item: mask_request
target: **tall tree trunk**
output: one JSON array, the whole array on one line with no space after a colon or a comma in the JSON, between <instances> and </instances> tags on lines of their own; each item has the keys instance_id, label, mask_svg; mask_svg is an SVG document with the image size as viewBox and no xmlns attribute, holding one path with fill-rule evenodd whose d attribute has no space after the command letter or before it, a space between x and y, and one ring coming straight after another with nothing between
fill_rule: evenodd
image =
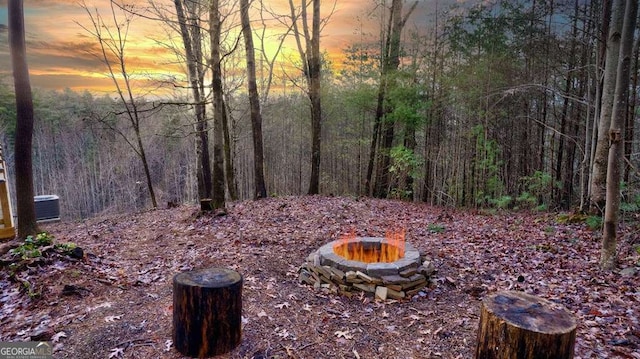
<instances>
[{"instance_id":1,"label":"tall tree trunk","mask_svg":"<svg viewBox=\"0 0 640 359\"><path fill-rule=\"evenodd\" d=\"M608 153L608 162L606 186L606 201L601 255L600 264L603 269L610 270L614 269L616 265L616 254L618 215L620 204L620 196L621 164L624 153L624 127L628 102L630 75L631 56L638 4L638 0L627 0L625 8L625 1L615 0L614 11L622 12L624 6L624 23L622 29L619 61L617 65L615 92L609 135L610 146Z\"/></svg>"},{"instance_id":2,"label":"tall tree trunk","mask_svg":"<svg viewBox=\"0 0 640 359\"><path fill-rule=\"evenodd\" d=\"M402 10L403 0L393 0L390 15L387 40L382 58L382 65L381 82L379 88L375 122L380 124L381 131L379 141L380 146L376 154L378 158L374 186L374 197L385 198L388 193L389 181L390 151L393 144L394 134L394 123L383 118L392 110L385 105L386 94L388 91L388 87L392 85L394 75L399 66L400 60L400 43L402 30L408 18L417 5L417 0L412 6L403 19Z\"/></svg>"},{"instance_id":3,"label":"tall tree trunk","mask_svg":"<svg viewBox=\"0 0 640 359\"><path fill-rule=\"evenodd\" d=\"M34 112L26 54L23 0L8 0L9 38L15 90L17 117L14 149L15 153L15 169L18 225L17 226L18 238L25 238L30 235L35 235L38 231L35 213L32 159L32 143L34 120Z\"/></svg>"},{"instance_id":4,"label":"tall tree trunk","mask_svg":"<svg viewBox=\"0 0 640 359\"><path fill-rule=\"evenodd\" d=\"M422 201L434 205L436 196L434 176L436 172L437 161L436 157L442 138L441 133L444 133L444 127L441 123L441 115L439 109L441 108L439 91L442 91L437 87L438 72L442 70L438 62L439 45L438 30L438 1L436 0L435 5L435 16L433 54L432 61L430 67L432 71L431 75L430 96L432 103L428 110L428 116L427 123L424 129L424 179L423 186Z\"/></svg>"},{"instance_id":5,"label":"tall tree trunk","mask_svg":"<svg viewBox=\"0 0 640 359\"><path fill-rule=\"evenodd\" d=\"M133 14L124 12L125 16L124 20L117 18L115 0L111 0L110 5L113 22L112 28L105 23L98 12L94 15L84 3L81 5L87 13L93 26L93 30L83 26L83 28L98 40L100 46L101 58L108 69L110 77L116 88L119 100L125 108L125 114L135 133L135 141L130 140L126 134L105 121L100 121L121 136L133 150L141 161L145 175L147 188L153 207L158 208L150 170L142 140L140 111L138 107L138 103L134 95L131 77L126 65L125 50L128 38L129 30Z\"/></svg>"},{"instance_id":6,"label":"tall tree trunk","mask_svg":"<svg viewBox=\"0 0 640 359\"><path fill-rule=\"evenodd\" d=\"M567 128L572 125L567 122L575 122L577 119L569 119L568 116L570 108L569 96L574 92L575 71L567 71L565 82L565 94L561 111L559 141L555 172L555 180L561 182L565 178L565 172L572 172L573 161L569 162L566 159L573 159L572 153L570 153L573 148L571 144L565 145L565 136L571 136L567 134ZM570 70L575 68L578 31L577 24L579 11L578 0L574 1L574 17L572 27L571 47L567 67ZM565 182L559 192L555 201L561 208L567 210L570 206L570 201L573 179L569 182Z\"/></svg>"},{"instance_id":7,"label":"tall tree trunk","mask_svg":"<svg viewBox=\"0 0 640 359\"><path fill-rule=\"evenodd\" d=\"M627 111L625 129L625 143L624 150L626 159L632 166L625 166L623 177L624 182L629 183L632 170L634 163L634 145L636 112L638 95L638 81L640 46L640 36L634 40L632 55L631 80L631 89L632 91L630 97L631 100Z\"/></svg>"},{"instance_id":8,"label":"tall tree trunk","mask_svg":"<svg viewBox=\"0 0 640 359\"><path fill-rule=\"evenodd\" d=\"M606 197L607 161L609 149L609 138L608 134L611 124L615 90L616 88L616 75L620 50L621 34L624 15L624 0L614 0L612 13L613 12L608 35L601 104L600 107L600 114L598 122L598 133L594 158L592 166L591 185L591 197L590 199L592 210L597 213L602 213L604 208Z\"/></svg>"},{"instance_id":9,"label":"tall tree trunk","mask_svg":"<svg viewBox=\"0 0 640 359\"><path fill-rule=\"evenodd\" d=\"M232 144L230 132L229 119L227 106L223 96L222 104L223 108L222 116L223 118L222 124L224 147L223 145L224 157L224 172L230 199L234 201L238 199L237 188L237 184L235 178L234 164L232 154L231 152Z\"/></svg>"},{"instance_id":10,"label":"tall tree trunk","mask_svg":"<svg viewBox=\"0 0 640 359\"><path fill-rule=\"evenodd\" d=\"M175 7L185 51L190 86L194 101L196 120L196 151L199 165L197 169L198 175L198 191L200 199L210 198L212 185L211 170L209 151L208 126L206 116L206 106L204 97L203 78L202 70L198 70L202 61L202 56L200 34L200 28L198 23L192 24L199 18L195 10L196 8L192 3L189 9L193 11L188 12L189 16L192 20L191 23L187 23L187 17L183 4L183 0L174 0Z\"/></svg>"},{"instance_id":11,"label":"tall tree trunk","mask_svg":"<svg viewBox=\"0 0 640 359\"><path fill-rule=\"evenodd\" d=\"M401 192L407 194L406 199L412 201L413 201L415 197L414 190L414 177L412 173L415 169L411 167L409 171L405 176L404 183L404 188L400 188ZM416 137L416 129L413 124L409 124L406 129L404 141L404 146L414 154L416 149L417 144Z\"/></svg>"},{"instance_id":12,"label":"tall tree trunk","mask_svg":"<svg viewBox=\"0 0 640 359\"><path fill-rule=\"evenodd\" d=\"M380 134L381 120L378 120L378 116L376 114L376 121L375 119L372 135L372 139L370 145L369 157L365 182L364 193L365 195L369 196L373 194L372 189L375 184L373 176L377 154L376 149L380 146L378 145ZM380 98L380 90L378 96ZM378 103L380 103L380 99L378 99ZM385 81L382 78L381 81Z\"/></svg>"},{"instance_id":13,"label":"tall tree trunk","mask_svg":"<svg viewBox=\"0 0 640 359\"><path fill-rule=\"evenodd\" d=\"M225 110L222 83L220 47L220 41L221 25L219 7L219 0L212 0L210 6L209 11L211 56L212 78L212 85L214 112L213 132L214 136L213 141L213 157L212 202L211 204L213 209L223 209L225 206L225 188L223 147L224 143L223 137L224 115Z\"/></svg>"},{"instance_id":14,"label":"tall tree trunk","mask_svg":"<svg viewBox=\"0 0 640 359\"><path fill-rule=\"evenodd\" d=\"M587 210L590 190L589 191L591 163L594 150L596 119L599 107L599 103L600 83L599 79L600 43L593 47L594 40L598 39L598 33L600 25L596 15L600 10L598 3L591 2L590 4L584 4L589 6L589 18L587 30L583 33L583 39L591 39L591 41L587 40L583 42L591 46L584 46L583 53L584 75L584 79L582 84L586 94L587 102L596 106L585 106L584 121L585 134L583 139L584 149L580 165L580 196L579 211L583 212ZM595 65L593 67L593 56L589 55L594 51L594 47L596 52Z\"/></svg>"},{"instance_id":15,"label":"tall tree trunk","mask_svg":"<svg viewBox=\"0 0 640 359\"><path fill-rule=\"evenodd\" d=\"M143 165L143 169L145 176L147 187L152 204L153 208L157 208L158 206L153 184L152 178L146 154L145 148L143 144L140 128L136 125L135 130L136 139L139 151L139 156ZM136 120L137 122L140 120Z\"/></svg>"},{"instance_id":16,"label":"tall tree trunk","mask_svg":"<svg viewBox=\"0 0 640 359\"><path fill-rule=\"evenodd\" d=\"M321 96L321 74L320 39L320 0L312 0L313 7L312 30L311 38L307 37L307 53L309 85L309 96L311 103L312 141L311 158L311 173L308 195L319 194L319 186L321 154L321 131L322 119ZM303 6L303 11L307 6Z\"/></svg>"},{"instance_id":17,"label":"tall tree trunk","mask_svg":"<svg viewBox=\"0 0 640 359\"><path fill-rule=\"evenodd\" d=\"M254 184L253 199L267 198L267 193L264 176L264 161L263 146L262 121L259 96L257 88L256 75L255 56L252 32L249 15L249 0L240 0L242 29L245 42L247 77L247 83L249 95L251 123L252 125L252 133L254 152L253 156L254 166Z\"/></svg>"},{"instance_id":18,"label":"tall tree trunk","mask_svg":"<svg viewBox=\"0 0 640 359\"><path fill-rule=\"evenodd\" d=\"M374 160L376 164L376 172L373 179L374 182L373 197L383 198L387 196L388 184L389 177L388 174L390 159L389 151L392 145L394 132L394 124L390 121L385 121L385 116L392 110L385 105L386 94L392 78L392 73L398 69L393 66L393 47L397 46L399 51L395 54L399 56L400 36L396 31L397 27L401 20L402 0L393 0L389 17L386 40L382 57L382 69L380 83L378 91L375 124L378 125L379 133L374 135L377 139L377 144L378 148L375 153ZM399 65L399 57L397 62Z\"/></svg>"},{"instance_id":19,"label":"tall tree trunk","mask_svg":"<svg viewBox=\"0 0 640 359\"><path fill-rule=\"evenodd\" d=\"M320 0L312 0L312 25L311 32L308 25L307 4L307 0L302 0L300 18L302 25L302 35L298 25L298 21L293 0L289 0L289 4L291 12L292 27L298 50L301 59L303 63L303 70L308 87L307 94L310 100L312 140L311 149L311 170L309 186L307 193L311 195L319 193L320 179L321 145L322 111L321 102L321 69L320 40ZM304 37L305 43L305 49L303 49L301 37Z\"/></svg>"},{"instance_id":20,"label":"tall tree trunk","mask_svg":"<svg viewBox=\"0 0 640 359\"><path fill-rule=\"evenodd\" d=\"M583 204L583 209L587 207L594 212L602 213L602 206L598 211L591 201L593 185L593 174L597 148L600 115L603 103L602 101L604 86L604 73L606 61L607 47L607 42L610 29L612 5L612 0L603 0L600 22L600 27L596 35L597 44L594 88L595 92L594 99L595 104L593 114L593 120L592 127L589 150L589 170L587 184L587 205Z\"/></svg>"}]
</instances>

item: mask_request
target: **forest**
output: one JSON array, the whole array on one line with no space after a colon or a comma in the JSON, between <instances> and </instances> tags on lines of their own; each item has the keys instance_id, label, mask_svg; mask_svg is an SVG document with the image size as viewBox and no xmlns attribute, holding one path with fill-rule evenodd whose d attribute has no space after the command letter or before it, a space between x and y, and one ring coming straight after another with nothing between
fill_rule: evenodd
<instances>
[{"instance_id":1,"label":"forest","mask_svg":"<svg viewBox=\"0 0 640 359\"><path fill-rule=\"evenodd\" d=\"M130 3L113 0L101 9L80 1L85 19L76 23L88 50L103 66L97 74L113 87L109 92L31 89L23 50L38 44L24 40L23 15L8 17L13 73L0 81L0 141L9 172L11 198L17 198L17 236L0 244L0 342L44 341L58 358L174 358L212 356L211 348L230 358L472 358L482 359L518 347L516 334L491 343L491 333L525 333L533 358L640 358L640 120L638 116L640 48L638 0L431 1L426 15L420 1L372 0L354 16L354 39L337 56L322 44L339 2L304 1L149 0ZM153 44L173 54L172 64L180 74L137 70L131 48L134 23L151 20L162 28ZM61 221L35 223L29 183L35 195L59 195ZM221 271L234 273L233 291L219 282L209 289L199 281L220 280ZM350 256L351 245L364 243L361 252L375 252L373 261ZM492 302L517 311L501 317L487 309ZM8 14L21 13L23 1L9 0ZM206 298L212 288L224 294L219 301ZM208 273L182 281L180 274ZM544 318L530 327L516 322ZM521 310L510 296L526 299ZM223 326L223 335L208 335Z\"/></svg>"},{"instance_id":2,"label":"forest","mask_svg":"<svg viewBox=\"0 0 640 359\"><path fill-rule=\"evenodd\" d=\"M222 150L225 196L229 200L256 198L256 162L251 97L256 97L261 118L264 192L268 197L314 193L344 196L374 196L456 207L586 211L595 208L598 215L605 210L597 182L598 141L607 141L607 128L600 129L608 22L611 1L561 1L502 1L434 10L432 22L403 27L393 23L393 9L372 2L370 14L380 25L378 32L361 33L361 41L344 49L340 63L330 62L320 50L319 95L322 113L314 116L310 77L299 56L269 58L266 52L255 51L254 70L256 92L246 91L247 73L237 69L245 67L247 54L240 42L239 6L221 3L219 12L224 16L218 50L221 86L219 100L210 86L211 69L194 57L209 58L208 6L188 2L182 10L194 23L183 28L188 39L198 35L199 50L187 57L184 46L175 49L184 63L185 77L150 88L134 74L118 96L96 95L86 92L35 90L34 175L36 194L59 194L64 218L81 219L104 213L117 213L173 203L189 203L210 195L198 181L203 177L202 139L209 145L205 152ZM624 109L624 154L621 179L621 210L633 213L640 207L640 135L636 113L637 94L638 36L632 46L628 105ZM11 85L6 80L0 89L2 142L11 169L15 125L15 102ZM155 11L180 38L175 8L157 6ZM116 16L136 21L137 11L115 7ZM214 127L215 100L221 104L223 124ZM264 3L251 4L264 16L274 16ZM301 38L310 31L300 29L281 34ZM107 16L93 19L96 26L110 26ZM279 14L287 25L297 15ZM117 82L121 78L116 67L110 74ZM261 39L257 38L254 48L264 50ZM191 58L194 65L192 75L187 68ZM412 16L407 5L402 16ZM117 41L103 36L101 42ZM116 53L106 59L115 62ZM301 47L301 55L311 53Z\"/></svg>"}]
</instances>

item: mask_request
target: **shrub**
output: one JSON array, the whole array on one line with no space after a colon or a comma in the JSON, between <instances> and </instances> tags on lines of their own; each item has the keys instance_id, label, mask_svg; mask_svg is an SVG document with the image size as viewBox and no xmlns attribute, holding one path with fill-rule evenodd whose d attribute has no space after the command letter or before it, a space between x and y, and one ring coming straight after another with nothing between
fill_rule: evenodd
<instances>
[{"instance_id":1,"label":"shrub","mask_svg":"<svg viewBox=\"0 0 640 359\"><path fill-rule=\"evenodd\" d=\"M602 228L603 221L602 217L598 216L590 216L586 218L585 222L590 230L598 230Z\"/></svg>"},{"instance_id":2,"label":"shrub","mask_svg":"<svg viewBox=\"0 0 640 359\"><path fill-rule=\"evenodd\" d=\"M443 225L437 224L432 224L429 224L427 228L432 233L442 233L445 231L445 227Z\"/></svg>"}]
</instances>

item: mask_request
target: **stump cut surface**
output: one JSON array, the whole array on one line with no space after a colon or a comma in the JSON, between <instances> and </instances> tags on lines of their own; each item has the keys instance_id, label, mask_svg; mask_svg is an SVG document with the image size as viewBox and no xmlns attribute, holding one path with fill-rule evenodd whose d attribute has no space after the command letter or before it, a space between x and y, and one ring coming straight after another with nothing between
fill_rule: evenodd
<instances>
[{"instance_id":1,"label":"stump cut surface","mask_svg":"<svg viewBox=\"0 0 640 359\"><path fill-rule=\"evenodd\" d=\"M573 315L561 305L526 293L513 291L506 291L493 294L483 300L481 309L476 359L505 359L509 358L528 359L541 359L546 358L563 359L573 358L577 323Z\"/></svg>"}]
</instances>

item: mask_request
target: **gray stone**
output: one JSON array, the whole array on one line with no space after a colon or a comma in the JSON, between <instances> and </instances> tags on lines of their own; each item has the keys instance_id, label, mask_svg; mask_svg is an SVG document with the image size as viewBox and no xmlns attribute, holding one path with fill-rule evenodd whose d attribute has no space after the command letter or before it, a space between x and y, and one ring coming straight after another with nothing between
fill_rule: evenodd
<instances>
[{"instance_id":1,"label":"gray stone","mask_svg":"<svg viewBox=\"0 0 640 359\"><path fill-rule=\"evenodd\" d=\"M323 276L328 279L329 278L331 277L331 272L330 267L324 266L318 266L320 267L316 267L315 270L320 276Z\"/></svg>"},{"instance_id":2,"label":"gray stone","mask_svg":"<svg viewBox=\"0 0 640 359\"><path fill-rule=\"evenodd\" d=\"M400 270L399 275L406 278L411 276L417 273L417 266L414 265L414 266L407 268L403 270L400 268L399 268Z\"/></svg>"},{"instance_id":3,"label":"gray stone","mask_svg":"<svg viewBox=\"0 0 640 359\"><path fill-rule=\"evenodd\" d=\"M388 288L383 286L377 286L375 290L375 298L378 299L383 300L383 301L387 299L388 292Z\"/></svg>"},{"instance_id":4,"label":"gray stone","mask_svg":"<svg viewBox=\"0 0 640 359\"><path fill-rule=\"evenodd\" d=\"M435 268L432 263L428 263L428 267L423 266L425 265L418 267L417 273L424 275L427 277L428 277L435 273Z\"/></svg>"},{"instance_id":5,"label":"gray stone","mask_svg":"<svg viewBox=\"0 0 640 359\"><path fill-rule=\"evenodd\" d=\"M353 278L347 278L346 281L348 283L354 284L359 283L364 283L364 280L361 279L357 277Z\"/></svg>"},{"instance_id":6,"label":"gray stone","mask_svg":"<svg viewBox=\"0 0 640 359\"><path fill-rule=\"evenodd\" d=\"M309 285L313 285L315 282L311 276L308 271L304 270L300 272L299 277L299 282L305 284Z\"/></svg>"},{"instance_id":7,"label":"gray stone","mask_svg":"<svg viewBox=\"0 0 640 359\"><path fill-rule=\"evenodd\" d=\"M630 276L634 276L636 274L637 270L635 267L630 267L623 269L620 271L620 275L630 277Z\"/></svg>"},{"instance_id":8,"label":"gray stone","mask_svg":"<svg viewBox=\"0 0 640 359\"><path fill-rule=\"evenodd\" d=\"M312 253L307 257L307 261L315 266L317 266L321 265L320 262L320 256L318 252L317 251Z\"/></svg>"},{"instance_id":9,"label":"gray stone","mask_svg":"<svg viewBox=\"0 0 640 359\"><path fill-rule=\"evenodd\" d=\"M398 284L387 284L386 287L388 287L390 289L397 291L402 291L403 289L402 285Z\"/></svg>"},{"instance_id":10,"label":"gray stone","mask_svg":"<svg viewBox=\"0 0 640 359\"><path fill-rule=\"evenodd\" d=\"M434 264L430 261L427 260L422 263L422 266L426 268L426 269L432 273L435 272L435 268Z\"/></svg>"},{"instance_id":11,"label":"gray stone","mask_svg":"<svg viewBox=\"0 0 640 359\"><path fill-rule=\"evenodd\" d=\"M409 283L411 280L407 278L403 277L399 275L386 275L388 276L383 276L381 277L383 284L387 285L388 284L402 284Z\"/></svg>"},{"instance_id":12,"label":"gray stone","mask_svg":"<svg viewBox=\"0 0 640 359\"><path fill-rule=\"evenodd\" d=\"M355 283L354 285L353 283L353 287L357 288L365 292L367 292L374 293L376 289L376 285L372 284L359 283Z\"/></svg>"},{"instance_id":13,"label":"gray stone","mask_svg":"<svg viewBox=\"0 0 640 359\"><path fill-rule=\"evenodd\" d=\"M391 275L398 274L398 267L393 263L369 263L367 267L366 272L369 276L374 277L381 277L387 275Z\"/></svg>"},{"instance_id":14,"label":"gray stone","mask_svg":"<svg viewBox=\"0 0 640 359\"><path fill-rule=\"evenodd\" d=\"M420 257L419 253L415 248L411 247L409 249L405 249L405 253L404 258L418 264L420 263Z\"/></svg>"},{"instance_id":15,"label":"gray stone","mask_svg":"<svg viewBox=\"0 0 640 359\"><path fill-rule=\"evenodd\" d=\"M403 291L397 291L390 289L387 290L387 295L389 298L396 299L401 299L405 298L405 292Z\"/></svg>"},{"instance_id":16,"label":"gray stone","mask_svg":"<svg viewBox=\"0 0 640 359\"><path fill-rule=\"evenodd\" d=\"M427 279L423 276L418 274L416 278L416 279L406 283L402 283L402 288L403 290L416 289L422 288L426 286L428 282L427 283Z\"/></svg>"},{"instance_id":17,"label":"gray stone","mask_svg":"<svg viewBox=\"0 0 640 359\"><path fill-rule=\"evenodd\" d=\"M353 271L357 271L366 272L367 268L367 263L357 261L349 260L344 259L340 264L342 266L340 269L346 272L351 270Z\"/></svg>"},{"instance_id":18,"label":"gray stone","mask_svg":"<svg viewBox=\"0 0 640 359\"><path fill-rule=\"evenodd\" d=\"M332 279L336 278L340 280L341 281L343 281L345 277L345 273L339 269L337 268L332 267L331 266L330 271L331 269Z\"/></svg>"},{"instance_id":19,"label":"gray stone","mask_svg":"<svg viewBox=\"0 0 640 359\"><path fill-rule=\"evenodd\" d=\"M356 273L357 277L358 277L364 281L367 282L371 283L373 280L374 279L364 273L360 271L357 271Z\"/></svg>"},{"instance_id":20,"label":"gray stone","mask_svg":"<svg viewBox=\"0 0 640 359\"><path fill-rule=\"evenodd\" d=\"M414 260L412 260L407 258L403 258L399 260L391 263L395 264L398 267L399 271L404 271L410 269L417 269L418 265L418 263Z\"/></svg>"}]
</instances>

